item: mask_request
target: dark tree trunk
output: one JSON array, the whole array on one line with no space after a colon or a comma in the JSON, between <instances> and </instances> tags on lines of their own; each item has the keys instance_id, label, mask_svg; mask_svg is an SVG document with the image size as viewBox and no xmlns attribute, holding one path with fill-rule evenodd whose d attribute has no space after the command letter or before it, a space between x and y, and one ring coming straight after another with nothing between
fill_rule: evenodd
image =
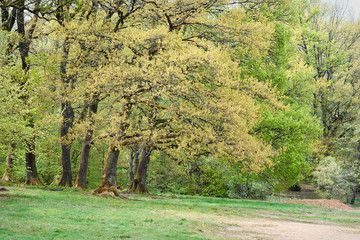
<instances>
[{"instance_id":1,"label":"dark tree trunk","mask_svg":"<svg viewBox=\"0 0 360 240\"><path fill-rule=\"evenodd\" d=\"M57 184L60 186L71 187L72 185L72 176L71 163L70 159L71 145L63 144L62 145L61 162L63 167L62 176L60 182Z\"/></svg>"},{"instance_id":2,"label":"dark tree trunk","mask_svg":"<svg viewBox=\"0 0 360 240\"><path fill-rule=\"evenodd\" d=\"M351 204L353 204L351 205L355 204L356 196L356 187L357 186L353 187L352 192L352 197L350 203Z\"/></svg>"},{"instance_id":3,"label":"dark tree trunk","mask_svg":"<svg viewBox=\"0 0 360 240\"><path fill-rule=\"evenodd\" d=\"M139 159L140 151L141 150L138 145L136 145L131 148L131 150L129 164L129 181L130 185L129 188L130 190L133 186L134 182L134 178L138 168L139 163Z\"/></svg>"},{"instance_id":4,"label":"dark tree trunk","mask_svg":"<svg viewBox=\"0 0 360 240\"><path fill-rule=\"evenodd\" d=\"M16 143L10 143L9 150L7 157L6 168L5 166L5 171L1 180L1 181L5 181L9 182L12 181L13 164L14 160L14 154L16 146Z\"/></svg>"},{"instance_id":5,"label":"dark tree trunk","mask_svg":"<svg viewBox=\"0 0 360 240\"><path fill-rule=\"evenodd\" d=\"M37 19L36 13L34 16L34 23L30 27L28 34L26 37L25 27L24 8L25 4L25 0L21 0L18 2L20 7L16 11L16 16L17 30L21 39L19 42L19 50L21 58L22 66L23 71L27 74L29 67L27 60L29 52L30 41L31 37L36 25ZM35 158L35 137L25 140L26 146L27 146L25 155L26 163L26 179L25 184L30 185L37 185L42 184L38 176ZM30 115L25 117L29 118L31 123L27 127L34 128L33 121L33 116ZM26 94L20 97L22 99L26 102L29 96ZM20 84L22 88L27 82L23 81ZM35 5L39 5L39 1L36 1Z\"/></svg>"},{"instance_id":6,"label":"dark tree trunk","mask_svg":"<svg viewBox=\"0 0 360 240\"><path fill-rule=\"evenodd\" d=\"M148 193L147 184L146 186L147 175L147 171L150 160L150 155L152 150L150 146L146 145L145 145L142 150L141 158L137 169L135 178L133 182L132 188L129 190L133 192Z\"/></svg>"},{"instance_id":7,"label":"dark tree trunk","mask_svg":"<svg viewBox=\"0 0 360 240\"><path fill-rule=\"evenodd\" d=\"M63 169L62 173L62 177L58 185L61 186L71 187L72 185L71 155L72 140L70 136L69 137L69 132L73 125L74 117L74 112L70 101L66 100L62 102L62 123L60 133L62 143L61 162ZM66 98L67 89L73 85L73 81L71 79L67 74L66 67L67 67L69 51L70 47L69 38L65 38L63 49L63 54L60 66L60 72L63 85L63 90L62 97Z\"/></svg>"},{"instance_id":8,"label":"dark tree trunk","mask_svg":"<svg viewBox=\"0 0 360 240\"><path fill-rule=\"evenodd\" d=\"M134 179L133 162L134 162L133 155L133 150L131 150L129 162L129 168L128 172L129 176L129 189L132 188L132 184Z\"/></svg>"},{"instance_id":9,"label":"dark tree trunk","mask_svg":"<svg viewBox=\"0 0 360 240\"><path fill-rule=\"evenodd\" d=\"M117 167L117 163L119 155L119 151L118 151L117 147L113 146L110 151L106 162L106 167L105 165L102 181L102 185L105 186L116 186Z\"/></svg>"},{"instance_id":10,"label":"dark tree trunk","mask_svg":"<svg viewBox=\"0 0 360 240\"><path fill-rule=\"evenodd\" d=\"M112 145L109 150L108 156L106 160L105 167L103 172L102 181L101 185L95 190L92 192L95 194L108 194L116 196L119 196L116 186L117 168L117 164L119 155L119 151L117 147L113 145Z\"/></svg>"},{"instance_id":11,"label":"dark tree trunk","mask_svg":"<svg viewBox=\"0 0 360 240\"><path fill-rule=\"evenodd\" d=\"M26 179L25 184L28 185L41 185L42 183L39 178L37 171L37 169L35 159L35 136L34 138L26 141L27 148L25 156L26 160Z\"/></svg>"},{"instance_id":12,"label":"dark tree trunk","mask_svg":"<svg viewBox=\"0 0 360 240\"><path fill-rule=\"evenodd\" d=\"M354 183L352 187L352 197L350 203L350 204L354 205L352 204L355 204L357 189L358 185L355 183L357 182L355 177L354 176L353 183Z\"/></svg>"},{"instance_id":13,"label":"dark tree trunk","mask_svg":"<svg viewBox=\"0 0 360 240\"><path fill-rule=\"evenodd\" d=\"M88 137L88 133L87 133L82 147L80 163L79 169L77 177L75 184L75 187L80 189L84 190L87 188L86 184L86 180L87 174L88 164L90 149L90 144L86 142L90 140Z\"/></svg>"},{"instance_id":14,"label":"dark tree trunk","mask_svg":"<svg viewBox=\"0 0 360 240\"><path fill-rule=\"evenodd\" d=\"M68 135L73 123L74 113L70 103L66 102L62 104L62 106L63 120L61 128L61 136L63 143L62 142L61 163L63 168L62 177L58 185L61 186L71 187L72 185L72 179L71 160L70 156L72 143L71 145L71 140Z\"/></svg>"},{"instance_id":15,"label":"dark tree trunk","mask_svg":"<svg viewBox=\"0 0 360 240\"><path fill-rule=\"evenodd\" d=\"M26 38L25 25L24 13L24 9L21 8L21 6L24 6L24 0L19 1L20 5L20 9L17 9L16 17L17 21L17 30L21 38L21 40L19 42L19 48L21 59L22 64L22 68L26 73L29 69L29 66L26 60L28 56L29 51L30 41Z\"/></svg>"},{"instance_id":16,"label":"dark tree trunk","mask_svg":"<svg viewBox=\"0 0 360 240\"><path fill-rule=\"evenodd\" d=\"M77 178L75 184L76 187L80 189L86 189L86 178L88 166L89 157L93 132L93 127L95 123L93 117L93 115L97 113L98 105L98 103L96 99L95 102L90 106L89 113L90 125L88 129L87 130L84 140L82 148L81 155L79 170Z\"/></svg>"}]
</instances>

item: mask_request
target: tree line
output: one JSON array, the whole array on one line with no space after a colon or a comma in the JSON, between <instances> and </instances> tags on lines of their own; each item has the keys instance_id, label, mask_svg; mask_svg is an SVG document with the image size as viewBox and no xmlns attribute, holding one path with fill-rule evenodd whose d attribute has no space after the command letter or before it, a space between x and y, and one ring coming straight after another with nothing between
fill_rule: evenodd
<instances>
[{"instance_id":1,"label":"tree line","mask_svg":"<svg viewBox=\"0 0 360 240\"><path fill-rule=\"evenodd\" d=\"M319 1L291 0L274 1L270 0L242 1L210 0L153 1L137 0L119 1L105 0L83 1L1 0L0 65L1 91L0 150L3 181L24 181L28 185L49 184L86 189L90 182L98 181L94 193L118 195L119 181L125 181L130 191L148 192L149 177L155 188L169 191L184 188L184 193L223 196L249 197L253 195L283 190L306 179L314 178L320 188L331 194L352 194L354 200L359 178L358 134L358 51L359 25L356 20L343 18L347 13L343 6L329 7ZM337 175L331 174L328 166L335 166ZM333 180L333 185L325 184L328 178ZM343 193L336 192L339 188L347 190ZM119 160L123 168L119 170Z\"/></svg>"}]
</instances>

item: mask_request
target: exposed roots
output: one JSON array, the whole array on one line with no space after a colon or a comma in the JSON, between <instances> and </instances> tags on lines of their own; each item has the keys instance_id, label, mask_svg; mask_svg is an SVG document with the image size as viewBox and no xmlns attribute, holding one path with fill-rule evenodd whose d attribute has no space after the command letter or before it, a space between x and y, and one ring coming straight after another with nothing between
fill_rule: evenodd
<instances>
[{"instance_id":1,"label":"exposed roots","mask_svg":"<svg viewBox=\"0 0 360 240\"><path fill-rule=\"evenodd\" d=\"M12 182L13 181L10 175L6 172L3 174L2 180L1 178L1 181L8 182Z\"/></svg>"},{"instance_id":2,"label":"exposed roots","mask_svg":"<svg viewBox=\"0 0 360 240\"><path fill-rule=\"evenodd\" d=\"M32 178L27 178L25 184L28 185L36 186L37 185L43 185L43 184L39 178L40 177L30 177Z\"/></svg>"},{"instance_id":3,"label":"exposed roots","mask_svg":"<svg viewBox=\"0 0 360 240\"><path fill-rule=\"evenodd\" d=\"M72 183L71 179L66 181L62 178L58 184L58 186L68 187L72 187L73 186Z\"/></svg>"},{"instance_id":4,"label":"exposed roots","mask_svg":"<svg viewBox=\"0 0 360 240\"><path fill-rule=\"evenodd\" d=\"M148 189L144 186L139 183L137 183L135 182L131 188L129 190L130 192L139 193L149 193Z\"/></svg>"},{"instance_id":5,"label":"exposed roots","mask_svg":"<svg viewBox=\"0 0 360 240\"><path fill-rule=\"evenodd\" d=\"M129 198L120 194L115 186L99 186L98 188L92 191L92 194L95 195L99 196L103 196L107 198L109 197L116 198L120 198L124 199L129 200Z\"/></svg>"},{"instance_id":6,"label":"exposed roots","mask_svg":"<svg viewBox=\"0 0 360 240\"><path fill-rule=\"evenodd\" d=\"M115 186L99 186L98 188L92 191L93 196L94 195L110 197L119 197L120 194Z\"/></svg>"},{"instance_id":7,"label":"exposed roots","mask_svg":"<svg viewBox=\"0 0 360 240\"><path fill-rule=\"evenodd\" d=\"M86 191L86 186L79 181L77 180L79 179L77 179L74 185L74 187L78 188L79 189L84 191L85 189Z\"/></svg>"}]
</instances>

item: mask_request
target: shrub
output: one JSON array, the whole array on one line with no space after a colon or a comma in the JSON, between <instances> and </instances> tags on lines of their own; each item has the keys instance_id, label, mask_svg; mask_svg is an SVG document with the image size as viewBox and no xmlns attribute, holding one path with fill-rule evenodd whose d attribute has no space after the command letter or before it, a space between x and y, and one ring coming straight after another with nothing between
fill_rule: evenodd
<instances>
[{"instance_id":1,"label":"shrub","mask_svg":"<svg viewBox=\"0 0 360 240\"><path fill-rule=\"evenodd\" d=\"M352 188L354 183L352 182L353 176L352 172L347 172L344 164L336 160L336 158L329 156L321 160L316 170L313 174L317 187L324 195L327 198L336 197L334 198L348 197L352 192Z\"/></svg>"}]
</instances>

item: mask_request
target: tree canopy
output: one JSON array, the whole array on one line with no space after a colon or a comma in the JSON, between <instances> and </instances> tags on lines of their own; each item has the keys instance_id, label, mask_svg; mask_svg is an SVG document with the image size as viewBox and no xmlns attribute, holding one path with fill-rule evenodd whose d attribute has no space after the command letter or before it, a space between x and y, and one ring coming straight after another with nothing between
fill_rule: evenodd
<instances>
[{"instance_id":1,"label":"tree canopy","mask_svg":"<svg viewBox=\"0 0 360 240\"><path fill-rule=\"evenodd\" d=\"M357 133L358 117L358 54L359 22L344 20L345 9L327 6L316 0L273 1L269 0L246 1L202 0L153 1L139 0L115 1L109 0L87 1L13 1L1 0L0 5L1 10L0 51L0 111L0 165L4 175L3 180L26 180L26 184L53 184L84 189L90 187L97 193L118 194L117 184L126 182L131 191L147 192L150 172L153 185L163 186L159 171L175 185L177 173L192 194L233 195L234 186L240 186L239 197L251 196L251 186L259 184L269 191L281 191L310 177L322 158L331 156L345 163L341 165L353 173L354 185L358 184L358 155L353 153L358 147Z\"/></svg>"}]
</instances>

